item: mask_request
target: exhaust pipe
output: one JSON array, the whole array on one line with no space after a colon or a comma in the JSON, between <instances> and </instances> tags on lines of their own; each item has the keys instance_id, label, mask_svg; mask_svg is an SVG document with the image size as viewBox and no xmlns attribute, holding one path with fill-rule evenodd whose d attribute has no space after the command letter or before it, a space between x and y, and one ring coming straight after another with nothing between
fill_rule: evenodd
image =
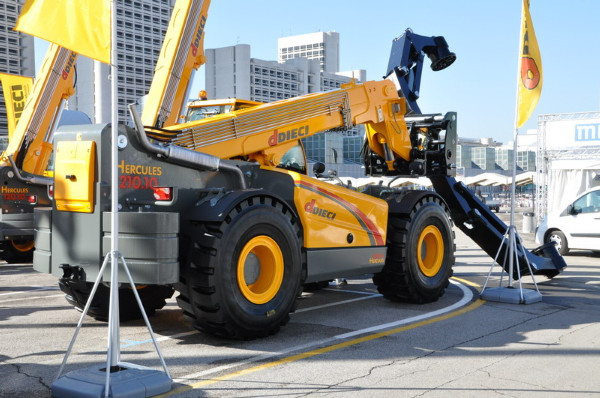
<instances>
[{"instance_id":1,"label":"exhaust pipe","mask_svg":"<svg viewBox=\"0 0 600 398\"><path fill-rule=\"evenodd\" d=\"M244 175L241 169L234 165L227 163L220 158L215 156L170 144L166 146L151 143L145 133L145 129L136 108L136 104L129 104L128 107L134 123L137 137L142 146L147 150L170 162L194 168L199 168L211 171L223 170L234 174L238 177L242 189L246 189L247 187Z\"/></svg>"}]
</instances>

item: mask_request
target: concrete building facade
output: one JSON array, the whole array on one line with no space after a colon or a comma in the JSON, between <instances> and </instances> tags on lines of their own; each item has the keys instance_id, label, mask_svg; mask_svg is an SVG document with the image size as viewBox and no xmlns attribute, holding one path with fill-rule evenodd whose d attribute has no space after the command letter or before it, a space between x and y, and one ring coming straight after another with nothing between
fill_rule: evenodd
<instances>
[{"instance_id":1,"label":"concrete building facade","mask_svg":"<svg viewBox=\"0 0 600 398\"><path fill-rule=\"evenodd\" d=\"M318 61L320 72L337 73L339 70L339 32L317 32L306 34L284 37L278 39L278 63L284 63L289 60L298 58L313 59Z\"/></svg>"},{"instance_id":2,"label":"concrete building facade","mask_svg":"<svg viewBox=\"0 0 600 398\"><path fill-rule=\"evenodd\" d=\"M13 30L21 10L22 5L20 1L14 0L0 0L0 73L12 74L33 77L35 74L35 65L34 42L33 37ZM4 146L7 141L7 131L8 127L6 109L4 98L4 94L0 87L0 147Z\"/></svg>"},{"instance_id":3,"label":"concrete building facade","mask_svg":"<svg viewBox=\"0 0 600 398\"><path fill-rule=\"evenodd\" d=\"M152 82L154 71L173 8L174 0L119 0L117 4L117 51L118 73L118 116L119 122L130 123L130 117L127 109L127 105L146 95ZM96 123L108 123L111 117L110 69L108 65L80 56L77 63L77 79L76 94L69 99L69 109L79 110L85 113Z\"/></svg>"},{"instance_id":4,"label":"concrete building facade","mask_svg":"<svg viewBox=\"0 0 600 398\"><path fill-rule=\"evenodd\" d=\"M271 102L306 94L332 90L352 80L366 81L366 71L362 70L343 72L338 72L339 64L339 34L335 32L318 32L318 33L295 36L279 39L279 61L269 61L252 58L250 45L245 44L206 50L205 89L209 99L234 97L263 102ZM303 140L309 163L322 162L326 164L326 168L336 170L339 175L357 177L363 176L364 172L360 166L359 154L364 138L364 128L361 126L347 131L316 135Z\"/></svg>"}]
</instances>

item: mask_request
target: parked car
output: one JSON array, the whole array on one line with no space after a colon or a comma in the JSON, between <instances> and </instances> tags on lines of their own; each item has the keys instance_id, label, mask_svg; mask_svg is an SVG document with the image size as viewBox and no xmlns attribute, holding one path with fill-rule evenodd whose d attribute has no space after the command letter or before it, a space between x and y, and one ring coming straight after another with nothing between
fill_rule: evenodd
<instances>
[{"instance_id":1,"label":"parked car","mask_svg":"<svg viewBox=\"0 0 600 398\"><path fill-rule=\"evenodd\" d=\"M570 249L575 249L592 250L596 251L600 250L600 187L596 187L579 195L563 210L551 213L546 216L536 230L536 242L539 244L551 242L555 242L558 252L563 255L568 253Z\"/></svg>"},{"instance_id":2,"label":"parked car","mask_svg":"<svg viewBox=\"0 0 600 398\"><path fill-rule=\"evenodd\" d=\"M501 202L500 198L487 193L483 193L485 194L482 194L483 199L482 202L487 205L490 210L492 211L499 212Z\"/></svg>"}]
</instances>

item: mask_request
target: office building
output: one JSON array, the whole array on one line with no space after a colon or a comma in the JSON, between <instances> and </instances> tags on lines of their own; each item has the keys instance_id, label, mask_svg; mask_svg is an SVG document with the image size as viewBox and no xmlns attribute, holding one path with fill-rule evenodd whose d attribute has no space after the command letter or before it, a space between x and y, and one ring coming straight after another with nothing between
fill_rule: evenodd
<instances>
[{"instance_id":1,"label":"office building","mask_svg":"<svg viewBox=\"0 0 600 398\"><path fill-rule=\"evenodd\" d=\"M252 58L250 45L244 44L240 44L233 46L205 50L206 59L205 70L205 90L210 99L234 97L264 102L270 102L293 97L300 95L336 89L353 78L359 81L366 80L366 72L362 70L340 73L333 73L321 72L319 68L319 61L302 58L290 59L282 63Z\"/></svg>"},{"instance_id":2,"label":"office building","mask_svg":"<svg viewBox=\"0 0 600 398\"><path fill-rule=\"evenodd\" d=\"M463 176L466 176L468 172L472 167L472 146L466 145L461 145L459 140L456 150L456 160L457 172Z\"/></svg>"},{"instance_id":3,"label":"office building","mask_svg":"<svg viewBox=\"0 0 600 398\"><path fill-rule=\"evenodd\" d=\"M316 32L312 33L285 37L278 39L278 63L284 63L288 60L299 58L314 59L318 61L320 72L337 73L339 70L339 33L335 32Z\"/></svg>"},{"instance_id":4,"label":"office building","mask_svg":"<svg viewBox=\"0 0 600 398\"><path fill-rule=\"evenodd\" d=\"M269 61L252 58L250 45L245 44L206 50L205 82L208 98L219 98L234 97L266 102L281 100L305 94L333 90L352 80L366 81L366 71L362 70L339 72L339 34L335 32L315 33L278 39L279 61ZM318 134L303 140L309 163L322 162L326 164L326 168L336 170L338 175L358 177L365 175L360 165L359 153L364 139L364 128L360 126L351 130L326 134Z\"/></svg>"},{"instance_id":5,"label":"office building","mask_svg":"<svg viewBox=\"0 0 600 398\"><path fill-rule=\"evenodd\" d=\"M528 150L517 150L517 171L536 171L536 152Z\"/></svg>"},{"instance_id":6,"label":"office building","mask_svg":"<svg viewBox=\"0 0 600 398\"><path fill-rule=\"evenodd\" d=\"M154 71L168 25L172 9L174 4L174 0L122 0L117 3L117 54L118 76L118 116L119 122L130 123L130 117L127 109L127 105L146 95L152 82ZM111 116L111 86L109 78L110 66L84 57L79 57L77 64L77 79L76 94L69 99L69 108L85 112L95 123L103 123L110 122Z\"/></svg>"},{"instance_id":7,"label":"office building","mask_svg":"<svg viewBox=\"0 0 600 398\"><path fill-rule=\"evenodd\" d=\"M495 157L496 169L505 170L512 170L514 161L514 149L510 148L502 147L498 147L500 148L495 148L496 152Z\"/></svg>"},{"instance_id":8,"label":"office building","mask_svg":"<svg viewBox=\"0 0 600 398\"><path fill-rule=\"evenodd\" d=\"M0 72L10 74L33 77L35 74L34 37L13 30L22 7L20 2L13 0L0 0ZM4 94L0 87L0 148L7 143L7 119L6 108L4 100Z\"/></svg>"},{"instance_id":9,"label":"office building","mask_svg":"<svg viewBox=\"0 0 600 398\"><path fill-rule=\"evenodd\" d=\"M472 161L475 168L478 168L483 170L492 171L496 169L495 148L490 147L481 146L483 147L472 147Z\"/></svg>"}]
</instances>

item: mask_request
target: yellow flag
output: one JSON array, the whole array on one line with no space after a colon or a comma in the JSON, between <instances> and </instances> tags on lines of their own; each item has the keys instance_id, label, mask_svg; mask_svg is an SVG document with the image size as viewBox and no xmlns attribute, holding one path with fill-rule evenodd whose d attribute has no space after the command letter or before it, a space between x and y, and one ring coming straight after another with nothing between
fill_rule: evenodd
<instances>
[{"instance_id":1,"label":"yellow flag","mask_svg":"<svg viewBox=\"0 0 600 398\"><path fill-rule=\"evenodd\" d=\"M26 0L16 25L14 29L54 43L78 53L105 63L110 63L111 11L111 0Z\"/></svg>"},{"instance_id":2,"label":"yellow flag","mask_svg":"<svg viewBox=\"0 0 600 398\"><path fill-rule=\"evenodd\" d=\"M33 78L15 75L0 73L0 80L2 84L6 107L8 123L8 133L9 141L20 118L33 83Z\"/></svg>"},{"instance_id":3,"label":"yellow flag","mask_svg":"<svg viewBox=\"0 0 600 398\"><path fill-rule=\"evenodd\" d=\"M521 36L520 72L518 83L518 115L517 128L519 128L528 120L536 106L540 97L542 88L542 61L533 25L529 11L529 0L523 0Z\"/></svg>"}]
</instances>

